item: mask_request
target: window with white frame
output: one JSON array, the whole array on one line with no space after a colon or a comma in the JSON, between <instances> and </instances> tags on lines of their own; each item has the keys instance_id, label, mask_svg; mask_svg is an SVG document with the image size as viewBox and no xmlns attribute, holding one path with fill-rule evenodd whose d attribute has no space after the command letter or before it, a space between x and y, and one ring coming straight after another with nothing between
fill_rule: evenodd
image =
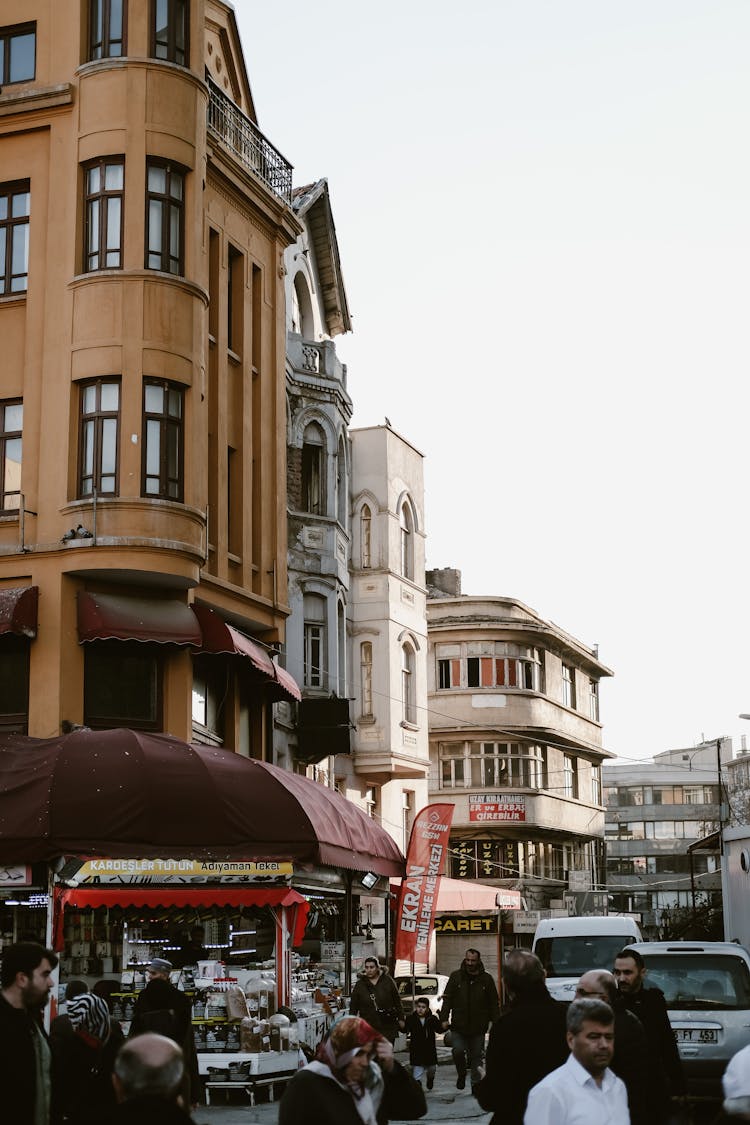
<instances>
[{"instance_id":1,"label":"window with white frame","mask_svg":"<svg viewBox=\"0 0 750 1125\"><path fill-rule=\"evenodd\" d=\"M599 721L599 704L598 681L589 678L589 714L591 719Z\"/></svg>"},{"instance_id":2,"label":"window with white frame","mask_svg":"<svg viewBox=\"0 0 750 1125\"><path fill-rule=\"evenodd\" d=\"M337 492L337 518L340 525L345 528L347 521L347 497L348 493L347 484L346 459L345 448L343 439L339 439L338 452L336 462L336 468L337 478L336 482Z\"/></svg>"},{"instance_id":3,"label":"window with white frame","mask_svg":"<svg viewBox=\"0 0 750 1125\"><path fill-rule=\"evenodd\" d=\"M415 653L413 647L407 643L402 646L402 705L403 721L411 725L416 725L417 719L415 696Z\"/></svg>"},{"instance_id":4,"label":"window with white frame","mask_svg":"<svg viewBox=\"0 0 750 1125\"><path fill-rule=\"evenodd\" d=\"M400 572L403 577L409 579L414 579L414 521L410 505L406 501L401 505L400 514Z\"/></svg>"},{"instance_id":5,"label":"window with white frame","mask_svg":"<svg viewBox=\"0 0 750 1125\"><path fill-rule=\"evenodd\" d=\"M373 786L365 790L364 800L365 810L368 816L373 819L378 819L379 815L379 786Z\"/></svg>"},{"instance_id":6,"label":"window with white frame","mask_svg":"<svg viewBox=\"0 0 750 1125\"><path fill-rule=\"evenodd\" d=\"M414 791L404 790L402 793L402 850L405 855L407 851L414 817Z\"/></svg>"},{"instance_id":7,"label":"window with white frame","mask_svg":"<svg viewBox=\"0 0 750 1125\"><path fill-rule=\"evenodd\" d=\"M360 519L360 562L363 569L371 567L371 547L372 543L371 536L372 516L370 507L365 503L361 508Z\"/></svg>"},{"instance_id":8,"label":"window with white frame","mask_svg":"<svg viewBox=\"0 0 750 1125\"><path fill-rule=\"evenodd\" d=\"M494 742L458 742L440 744L439 752L442 788L526 788L541 790L545 785L545 749L537 744Z\"/></svg>"},{"instance_id":9,"label":"window with white frame","mask_svg":"<svg viewBox=\"0 0 750 1125\"><path fill-rule=\"evenodd\" d=\"M577 761L574 756L565 754L563 757L563 784L562 788L564 796L570 798L578 798Z\"/></svg>"},{"instance_id":10,"label":"window with white frame","mask_svg":"<svg viewBox=\"0 0 750 1125\"><path fill-rule=\"evenodd\" d=\"M562 701L564 705L572 709L576 708L576 692L575 669L572 665L562 664Z\"/></svg>"},{"instance_id":11,"label":"window with white frame","mask_svg":"<svg viewBox=\"0 0 750 1125\"><path fill-rule=\"evenodd\" d=\"M601 766L595 765L591 765L591 795L592 803L598 806L602 805L602 781Z\"/></svg>"},{"instance_id":12,"label":"window with white frame","mask_svg":"<svg viewBox=\"0 0 750 1125\"><path fill-rule=\"evenodd\" d=\"M302 474L301 510L312 514L320 515L325 513L325 438L322 428L314 421L306 426L303 437L301 470Z\"/></svg>"},{"instance_id":13,"label":"window with white frame","mask_svg":"<svg viewBox=\"0 0 750 1125\"><path fill-rule=\"evenodd\" d=\"M303 674L304 686L310 688L322 688L326 686L326 614L327 602L323 596L315 594L304 594L304 657Z\"/></svg>"},{"instance_id":14,"label":"window with white frame","mask_svg":"<svg viewBox=\"0 0 750 1125\"><path fill-rule=\"evenodd\" d=\"M453 645L436 645L438 689L477 688L501 688L505 690L522 690L543 691L543 683L541 651L534 647L507 642L488 642L476 643L470 642L460 647Z\"/></svg>"},{"instance_id":15,"label":"window with white frame","mask_svg":"<svg viewBox=\"0 0 750 1125\"><path fill-rule=\"evenodd\" d=\"M371 642L363 642L360 647L360 682L361 718L371 718L373 714L373 647Z\"/></svg>"}]
</instances>

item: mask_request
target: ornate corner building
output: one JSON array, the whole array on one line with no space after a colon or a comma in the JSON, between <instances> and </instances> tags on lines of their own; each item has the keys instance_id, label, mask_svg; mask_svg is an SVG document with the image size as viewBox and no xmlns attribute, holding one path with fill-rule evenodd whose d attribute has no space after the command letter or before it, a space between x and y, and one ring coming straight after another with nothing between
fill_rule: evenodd
<instances>
[{"instance_id":1,"label":"ornate corner building","mask_svg":"<svg viewBox=\"0 0 750 1125\"><path fill-rule=\"evenodd\" d=\"M295 682L271 657L282 642L288 613L284 387L285 345L284 252L301 230L292 208L291 167L258 128L233 10L220 0L55 0L6 0L0 33L0 727L50 737L66 723L162 730L262 758L269 752L271 702L300 696Z\"/></svg>"}]
</instances>

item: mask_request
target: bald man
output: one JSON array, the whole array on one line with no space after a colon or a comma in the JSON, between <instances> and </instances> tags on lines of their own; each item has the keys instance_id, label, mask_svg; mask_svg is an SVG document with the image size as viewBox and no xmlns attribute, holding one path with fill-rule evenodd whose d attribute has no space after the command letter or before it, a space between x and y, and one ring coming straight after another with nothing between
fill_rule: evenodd
<instances>
[{"instance_id":1,"label":"bald man","mask_svg":"<svg viewBox=\"0 0 750 1125\"><path fill-rule=\"evenodd\" d=\"M645 1031L639 1020L624 1007L619 996L616 977L606 970L592 970L583 974L577 984L575 998L602 1000L610 1006L614 1013L614 1054L609 1068L624 1082L627 1090L631 1121L631 1125L654 1125L663 1119L663 1090L660 1077L649 1052Z\"/></svg>"},{"instance_id":2,"label":"bald man","mask_svg":"<svg viewBox=\"0 0 750 1125\"><path fill-rule=\"evenodd\" d=\"M113 1083L118 1104L109 1125L189 1125L192 1119L184 1107L184 1099L181 1094L185 1072L183 1053L180 1047L170 1038L153 1033L144 1033L126 1042L117 1055L114 1066Z\"/></svg>"}]
</instances>

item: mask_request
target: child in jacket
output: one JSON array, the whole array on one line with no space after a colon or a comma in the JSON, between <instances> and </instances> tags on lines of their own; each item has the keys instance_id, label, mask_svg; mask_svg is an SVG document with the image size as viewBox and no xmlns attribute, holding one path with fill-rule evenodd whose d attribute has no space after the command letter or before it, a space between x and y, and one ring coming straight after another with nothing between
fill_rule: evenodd
<instances>
[{"instance_id":1,"label":"child in jacket","mask_svg":"<svg viewBox=\"0 0 750 1125\"><path fill-rule=\"evenodd\" d=\"M406 1031L409 1037L409 1055L413 1077L421 1083L422 1075L426 1074L428 1091L433 1088L437 1065L436 1033L440 1033L442 1029L438 1018L431 1013L428 998L420 997L415 1000L415 1011L406 1019Z\"/></svg>"}]
</instances>

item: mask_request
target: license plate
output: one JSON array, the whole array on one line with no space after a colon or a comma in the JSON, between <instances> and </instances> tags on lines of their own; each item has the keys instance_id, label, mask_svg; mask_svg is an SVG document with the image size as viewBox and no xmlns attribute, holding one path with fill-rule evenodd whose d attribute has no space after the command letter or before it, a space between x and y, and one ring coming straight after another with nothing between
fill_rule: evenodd
<instances>
[{"instance_id":1,"label":"license plate","mask_svg":"<svg viewBox=\"0 0 750 1125\"><path fill-rule=\"evenodd\" d=\"M718 1033L716 1029L682 1028L674 1029L675 1036L678 1043L718 1043Z\"/></svg>"}]
</instances>

